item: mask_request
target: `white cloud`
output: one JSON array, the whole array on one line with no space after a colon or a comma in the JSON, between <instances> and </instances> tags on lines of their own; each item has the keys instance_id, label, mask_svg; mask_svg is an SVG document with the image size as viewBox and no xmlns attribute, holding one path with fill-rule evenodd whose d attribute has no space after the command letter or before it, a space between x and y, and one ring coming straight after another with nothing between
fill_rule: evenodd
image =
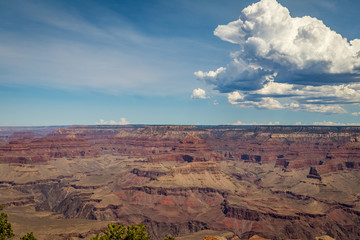
<instances>
[{"instance_id":1,"label":"white cloud","mask_svg":"<svg viewBox=\"0 0 360 240\"><path fill-rule=\"evenodd\" d=\"M99 122L97 122L94 124L101 125L107 124L107 122L105 120L101 119L100 118Z\"/></svg>"},{"instance_id":2,"label":"white cloud","mask_svg":"<svg viewBox=\"0 0 360 240\"><path fill-rule=\"evenodd\" d=\"M237 104L239 100L243 100L244 99L244 95L242 94L238 91L235 91L231 93L228 93L228 101L232 104Z\"/></svg>"},{"instance_id":3,"label":"white cloud","mask_svg":"<svg viewBox=\"0 0 360 240\"><path fill-rule=\"evenodd\" d=\"M238 122L231 124L234 125L248 125L246 124L239 120L240 121L236 121Z\"/></svg>"},{"instance_id":4,"label":"white cloud","mask_svg":"<svg viewBox=\"0 0 360 240\"><path fill-rule=\"evenodd\" d=\"M308 16L300 17L291 17L288 9L279 4L276 0L262 0L257 3L250 5L242 11L239 19L224 25L220 25L215 29L214 34L223 40L240 46L240 50L231 54L232 60L226 67L221 67L214 71L205 72L199 71L195 73L198 79L202 80L209 84L214 85L214 89L224 93L228 93L228 99L231 104L235 104L241 107L251 107L271 109L284 109L296 111L306 111L324 113L347 113L341 104L349 104L360 103L360 40L356 39L349 41L328 27L320 20Z\"/></svg>"},{"instance_id":5,"label":"white cloud","mask_svg":"<svg viewBox=\"0 0 360 240\"><path fill-rule=\"evenodd\" d=\"M360 126L360 123L339 123L328 121L325 121L321 122L314 122L313 125L326 126Z\"/></svg>"},{"instance_id":6,"label":"white cloud","mask_svg":"<svg viewBox=\"0 0 360 240\"><path fill-rule=\"evenodd\" d=\"M267 96L275 97L283 99L291 99L292 103L288 106L295 110L318 109L318 112L341 113L347 112L338 104L351 104L360 102L360 97L359 84L339 85L330 86L332 85L316 86L307 86L279 83L271 81L261 89L256 91L248 92L247 98L257 98ZM303 109L299 109L301 105ZM327 109L330 111L325 111Z\"/></svg>"},{"instance_id":7,"label":"white cloud","mask_svg":"<svg viewBox=\"0 0 360 240\"><path fill-rule=\"evenodd\" d=\"M360 116L360 112L354 112L350 114L353 116Z\"/></svg>"},{"instance_id":8,"label":"white cloud","mask_svg":"<svg viewBox=\"0 0 360 240\"><path fill-rule=\"evenodd\" d=\"M206 96L206 91L200 88L196 88L198 89L194 89L191 96L192 99L205 99L210 98Z\"/></svg>"},{"instance_id":9,"label":"white cloud","mask_svg":"<svg viewBox=\"0 0 360 240\"><path fill-rule=\"evenodd\" d=\"M245 123L239 120L238 122L237 120L237 122L230 125L280 125L280 122L279 121L273 122L269 121L271 122L265 123L256 123L258 122Z\"/></svg>"},{"instance_id":10,"label":"white cloud","mask_svg":"<svg viewBox=\"0 0 360 240\"><path fill-rule=\"evenodd\" d=\"M296 108L291 108L290 106L289 110L302 111L315 112L319 113L338 114L342 114L347 113L347 111L339 105L333 104L335 105L316 104L303 104Z\"/></svg>"},{"instance_id":11,"label":"white cloud","mask_svg":"<svg viewBox=\"0 0 360 240\"><path fill-rule=\"evenodd\" d=\"M280 122L279 121L273 122L270 121L268 124L269 125L280 125Z\"/></svg>"},{"instance_id":12,"label":"white cloud","mask_svg":"<svg viewBox=\"0 0 360 240\"><path fill-rule=\"evenodd\" d=\"M324 121L320 122L313 122L313 125L320 126L360 126L360 123L340 123L329 121ZM239 120L235 123L231 124L232 125L240 125L238 126L245 125L280 125L280 122L278 121L275 122L261 123L254 122L248 123L243 122ZM302 122L296 122L295 125L303 125Z\"/></svg>"},{"instance_id":13,"label":"white cloud","mask_svg":"<svg viewBox=\"0 0 360 240\"><path fill-rule=\"evenodd\" d=\"M230 104L236 105L243 108L250 107L254 107L260 109L266 109L275 110L284 109L294 111L304 111L322 113L334 114L338 114L347 113L347 111L338 104L322 104L323 100L316 101L315 99L309 99L299 93L297 97L293 97L293 100L289 100L289 98L280 98L280 101L272 97L263 97L267 94L262 95L259 91L251 92L246 95L238 91L233 92L228 94L228 100ZM321 96L320 92L317 97ZM296 92L300 90L293 90ZM280 88L279 91L283 91Z\"/></svg>"},{"instance_id":14,"label":"white cloud","mask_svg":"<svg viewBox=\"0 0 360 240\"><path fill-rule=\"evenodd\" d=\"M259 124L255 122L249 123L245 123L239 120L238 122L237 120L237 122L230 125L238 125L240 126L241 125L259 125Z\"/></svg>"},{"instance_id":15,"label":"white cloud","mask_svg":"<svg viewBox=\"0 0 360 240\"><path fill-rule=\"evenodd\" d=\"M121 125L126 125L130 123L125 119L127 118L120 118L120 121L117 123Z\"/></svg>"},{"instance_id":16,"label":"white cloud","mask_svg":"<svg viewBox=\"0 0 360 240\"><path fill-rule=\"evenodd\" d=\"M220 73L226 70L225 68L221 67L219 68L215 71L204 72L202 71L198 71L194 73L198 78L206 78L206 77L210 78L214 78Z\"/></svg>"},{"instance_id":17,"label":"white cloud","mask_svg":"<svg viewBox=\"0 0 360 240\"><path fill-rule=\"evenodd\" d=\"M274 98L268 97L261 98L260 100L256 101L250 101L245 99L245 95L239 92L239 91L235 91L231 93L228 93L228 100L230 104L236 105L240 107L255 107L261 109L282 109L284 108L279 101L275 100Z\"/></svg>"},{"instance_id":18,"label":"white cloud","mask_svg":"<svg viewBox=\"0 0 360 240\"><path fill-rule=\"evenodd\" d=\"M355 72L355 68L360 66L360 61L357 54L360 49L359 38L349 42L339 34L333 31L320 20L307 16L299 18L292 18L287 8L282 6L275 0L263 0L244 9L239 19L226 25L220 25L215 29L214 34L225 41L241 45L244 51L241 57L249 63L252 62L262 67L266 67L270 66L273 70L276 63L282 67L275 69L279 72L285 71L284 66L293 71L299 71L304 74L309 73L351 73ZM250 60L251 56L255 60Z\"/></svg>"},{"instance_id":19,"label":"white cloud","mask_svg":"<svg viewBox=\"0 0 360 240\"><path fill-rule=\"evenodd\" d=\"M254 93L264 95L285 95L292 91L295 85L283 83L278 83L273 81L269 81L268 83L263 86L264 87L256 91L254 91Z\"/></svg>"},{"instance_id":20,"label":"white cloud","mask_svg":"<svg viewBox=\"0 0 360 240\"><path fill-rule=\"evenodd\" d=\"M98 120L100 121L95 123L98 125L126 125L130 123L125 119L127 118L120 118L120 120L121 121L117 122L113 120L106 121L102 119Z\"/></svg>"},{"instance_id":21,"label":"white cloud","mask_svg":"<svg viewBox=\"0 0 360 240\"><path fill-rule=\"evenodd\" d=\"M256 102L256 106L259 108L272 109L282 109L285 107L281 105L281 103L273 98L267 97L263 97L260 102Z\"/></svg>"}]
</instances>

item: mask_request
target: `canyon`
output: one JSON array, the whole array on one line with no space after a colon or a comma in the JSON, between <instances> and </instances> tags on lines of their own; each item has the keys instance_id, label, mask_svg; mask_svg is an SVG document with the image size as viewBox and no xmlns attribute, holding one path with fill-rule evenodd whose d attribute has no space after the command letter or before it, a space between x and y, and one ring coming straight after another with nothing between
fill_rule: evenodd
<instances>
[{"instance_id":1,"label":"canyon","mask_svg":"<svg viewBox=\"0 0 360 240\"><path fill-rule=\"evenodd\" d=\"M99 125L95 126L67 126L22 128L0 127L0 204L9 215L15 232L20 235L31 231L40 239L87 239L103 230L110 221L125 224L145 224L152 239L162 239L169 235L182 239L202 239L208 236L219 239L314 239L323 236L339 239L360 239L360 127L292 126L164 126L136 125Z\"/></svg>"}]
</instances>

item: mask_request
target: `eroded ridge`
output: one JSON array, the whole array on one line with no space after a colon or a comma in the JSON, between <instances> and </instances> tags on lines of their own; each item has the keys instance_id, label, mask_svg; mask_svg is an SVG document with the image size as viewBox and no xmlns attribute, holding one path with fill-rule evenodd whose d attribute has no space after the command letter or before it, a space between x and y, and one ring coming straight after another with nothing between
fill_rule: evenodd
<instances>
[{"instance_id":1,"label":"eroded ridge","mask_svg":"<svg viewBox=\"0 0 360 240\"><path fill-rule=\"evenodd\" d=\"M100 230L110 221L118 221L125 224L143 223L149 226L149 233L155 239L161 239L168 235L179 236L201 231L231 232L240 239L248 239L256 235L270 239L314 239L325 234L336 239L357 239L360 235L360 173L360 127L315 127L217 126L158 126L128 125L124 126L78 126L58 128L49 133L37 129L9 132L8 136L2 135L0 146L0 202L8 211L18 233L33 231L42 239L61 239L65 237L80 238L89 236ZM58 228L45 228L48 223L60 224ZM82 227L74 229L72 221L77 221ZM96 228L94 223L102 223Z\"/></svg>"}]
</instances>

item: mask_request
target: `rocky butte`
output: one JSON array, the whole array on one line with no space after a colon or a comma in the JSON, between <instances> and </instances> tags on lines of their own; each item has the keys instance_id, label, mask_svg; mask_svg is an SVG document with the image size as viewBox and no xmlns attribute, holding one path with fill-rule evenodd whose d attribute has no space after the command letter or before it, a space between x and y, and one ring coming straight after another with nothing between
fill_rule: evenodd
<instances>
[{"instance_id":1,"label":"rocky butte","mask_svg":"<svg viewBox=\"0 0 360 240\"><path fill-rule=\"evenodd\" d=\"M127 125L123 126L80 126L45 128L0 128L0 203L9 215L15 232L20 235L31 231L40 239L79 239L88 238L104 229L109 222L119 222L125 224L144 223L153 239L162 239L170 234L180 239L315 239L327 235L324 239L360 239L360 127L278 126L159 126Z\"/></svg>"}]
</instances>

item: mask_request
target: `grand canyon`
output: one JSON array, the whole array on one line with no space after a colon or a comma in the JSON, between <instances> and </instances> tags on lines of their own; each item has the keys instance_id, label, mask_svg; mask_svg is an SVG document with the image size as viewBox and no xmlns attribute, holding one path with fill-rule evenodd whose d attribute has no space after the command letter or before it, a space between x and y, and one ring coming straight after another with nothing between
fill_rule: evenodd
<instances>
[{"instance_id":1,"label":"grand canyon","mask_svg":"<svg viewBox=\"0 0 360 240\"><path fill-rule=\"evenodd\" d=\"M360 127L280 126L186 126L106 125L100 126L41 127L27 128L2 127L0 133L0 205L6 206L4 211L9 214L15 233L20 234L32 231L40 239L87 239L100 232L111 222L126 224L145 224L152 239L162 239L170 234L178 239L204 239L207 235L219 239L330 239L360 239Z\"/></svg>"}]
</instances>

